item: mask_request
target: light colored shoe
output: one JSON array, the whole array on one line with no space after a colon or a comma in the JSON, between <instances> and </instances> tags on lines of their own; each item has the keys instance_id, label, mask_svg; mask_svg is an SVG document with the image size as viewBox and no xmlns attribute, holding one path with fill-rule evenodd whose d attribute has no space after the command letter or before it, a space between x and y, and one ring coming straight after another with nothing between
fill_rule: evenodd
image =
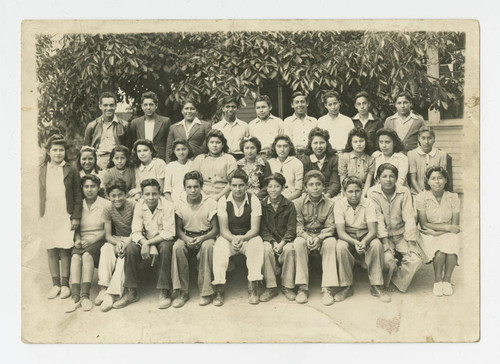
<instances>
[{"instance_id":1,"label":"light colored shoe","mask_svg":"<svg viewBox=\"0 0 500 364\"><path fill-rule=\"evenodd\" d=\"M159 294L158 307L160 309L166 309L170 307L172 302L170 291L166 289L162 289Z\"/></svg>"},{"instance_id":2,"label":"light colored shoe","mask_svg":"<svg viewBox=\"0 0 500 364\"><path fill-rule=\"evenodd\" d=\"M334 303L334 299L330 288L323 287L321 291L322 295L321 302L323 305L328 306L332 305Z\"/></svg>"},{"instance_id":3,"label":"light colored shoe","mask_svg":"<svg viewBox=\"0 0 500 364\"><path fill-rule=\"evenodd\" d=\"M47 295L47 296L48 299L52 299L56 298L59 294L61 290L61 287L57 286L54 285L51 289Z\"/></svg>"},{"instance_id":4,"label":"light colored shoe","mask_svg":"<svg viewBox=\"0 0 500 364\"><path fill-rule=\"evenodd\" d=\"M81 306L81 301L75 302L72 300L70 300L70 301L65 308L65 312L68 313L74 312L76 310Z\"/></svg>"},{"instance_id":5,"label":"light colored shoe","mask_svg":"<svg viewBox=\"0 0 500 364\"><path fill-rule=\"evenodd\" d=\"M372 285L371 288L370 292L372 296L379 298L379 300L385 303L387 303L391 302L391 298L382 288L382 286L380 286Z\"/></svg>"},{"instance_id":6,"label":"light colored shoe","mask_svg":"<svg viewBox=\"0 0 500 364\"><path fill-rule=\"evenodd\" d=\"M442 282L442 291L443 295L447 296L451 296L453 293L453 288L451 283L449 282Z\"/></svg>"},{"instance_id":7,"label":"light colored shoe","mask_svg":"<svg viewBox=\"0 0 500 364\"><path fill-rule=\"evenodd\" d=\"M113 296L109 294L105 294L101 304L100 307L100 308L102 312L106 312L110 310L113 306L114 301Z\"/></svg>"},{"instance_id":8,"label":"light colored shoe","mask_svg":"<svg viewBox=\"0 0 500 364\"><path fill-rule=\"evenodd\" d=\"M89 298L82 298L81 301L81 305L84 311L90 311L92 309L93 305Z\"/></svg>"},{"instance_id":9,"label":"light colored shoe","mask_svg":"<svg viewBox=\"0 0 500 364\"><path fill-rule=\"evenodd\" d=\"M303 289L299 288L298 292L295 298L295 301L300 304L304 304L308 302L308 298L309 294L308 290Z\"/></svg>"},{"instance_id":10,"label":"light colored shoe","mask_svg":"<svg viewBox=\"0 0 500 364\"><path fill-rule=\"evenodd\" d=\"M101 289L97 297L96 297L94 302L96 306L97 306L101 305L106 294L106 292L107 288L101 288Z\"/></svg>"},{"instance_id":11,"label":"light colored shoe","mask_svg":"<svg viewBox=\"0 0 500 364\"><path fill-rule=\"evenodd\" d=\"M434 295L439 297L443 295L443 282L435 282L433 288L433 293Z\"/></svg>"},{"instance_id":12,"label":"light colored shoe","mask_svg":"<svg viewBox=\"0 0 500 364\"><path fill-rule=\"evenodd\" d=\"M62 286L61 288L60 295L60 299L65 299L69 297L70 297L71 293L69 287L65 286Z\"/></svg>"}]
</instances>

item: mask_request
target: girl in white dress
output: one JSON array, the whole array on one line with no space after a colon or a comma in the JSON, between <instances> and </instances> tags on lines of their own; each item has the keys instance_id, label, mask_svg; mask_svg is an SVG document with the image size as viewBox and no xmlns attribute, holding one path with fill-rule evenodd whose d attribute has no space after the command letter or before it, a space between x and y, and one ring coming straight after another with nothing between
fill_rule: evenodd
<instances>
[{"instance_id":1,"label":"girl in white dress","mask_svg":"<svg viewBox=\"0 0 500 364\"><path fill-rule=\"evenodd\" d=\"M40 233L42 241L42 245L47 251L48 256L49 270L52 277L53 286L47 296L50 300L56 297L66 298L70 296L69 283L71 252L73 245L74 230L78 227L82 209L82 199L79 174L68 162L66 152L67 148L65 138L61 135L53 135L48 141L46 146L47 154L45 162L40 166L40 194Z\"/></svg>"},{"instance_id":2,"label":"girl in white dress","mask_svg":"<svg viewBox=\"0 0 500 364\"><path fill-rule=\"evenodd\" d=\"M435 278L433 292L436 296L453 295L453 289L451 283L451 277L454 269L458 262L458 258L460 247L460 202L457 194L448 191L449 177L445 169L439 166L432 166L427 169L424 182L425 190L415 197L415 202L421 229L421 241L419 242L427 257L428 262L433 262Z\"/></svg>"},{"instance_id":3,"label":"girl in white dress","mask_svg":"<svg viewBox=\"0 0 500 364\"><path fill-rule=\"evenodd\" d=\"M184 175L189 172L192 161L193 154L186 140L178 139L173 142L173 151L170 157L171 162L167 164L165 171L164 194L165 198L170 201L175 202L179 200L180 195L184 190Z\"/></svg>"}]
</instances>

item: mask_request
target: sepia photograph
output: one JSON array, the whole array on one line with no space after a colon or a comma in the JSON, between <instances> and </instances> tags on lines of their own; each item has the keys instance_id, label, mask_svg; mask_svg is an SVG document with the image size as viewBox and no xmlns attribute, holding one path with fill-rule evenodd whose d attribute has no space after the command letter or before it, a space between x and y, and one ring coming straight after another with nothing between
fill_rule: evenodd
<instances>
[{"instance_id":1,"label":"sepia photograph","mask_svg":"<svg viewBox=\"0 0 500 364\"><path fill-rule=\"evenodd\" d=\"M21 341L28 343L387 343L476 342L480 340L479 124L479 22L470 20L24 20L21 25Z\"/></svg>"}]
</instances>

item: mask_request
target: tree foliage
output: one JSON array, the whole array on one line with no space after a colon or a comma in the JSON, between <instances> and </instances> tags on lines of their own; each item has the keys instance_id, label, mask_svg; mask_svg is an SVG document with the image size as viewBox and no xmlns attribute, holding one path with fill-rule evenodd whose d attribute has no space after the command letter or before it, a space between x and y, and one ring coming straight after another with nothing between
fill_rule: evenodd
<instances>
[{"instance_id":1,"label":"tree foliage","mask_svg":"<svg viewBox=\"0 0 500 364\"><path fill-rule=\"evenodd\" d=\"M411 91L417 108L445 110L463 96L464 72L464 57L459 45L463 37L462 33L440 32L365 32L299 31L295 32L225 32L117 34L65 34L59 37L43 35L37 37L37 70L39 86L39 113L40 143L54 127L61 129L72 139L81 135L86 124L99 115L98 96L103 91L121 91L119 97L125 101L133 100L134 110L139 113L140 94L148 90L156 92L160 100L159 112L170 116L186 96L195 97L201 104L201 116L208 120L218 117L217 101L224 95L237 95L242 99L248 96L254 98L264 83L274 82L292 90L305 90L313 100L319 100L322 92L334 89L340 93L349 111L353 111L351 102L355 93L363 89L371 94L375 113L383 117L393 112L391 104L393 96L403 90ZM438 49L442 60L453 64L453 71L438 78L432 78L427 72L429 47Z\"/></svg>"}]
</instances>

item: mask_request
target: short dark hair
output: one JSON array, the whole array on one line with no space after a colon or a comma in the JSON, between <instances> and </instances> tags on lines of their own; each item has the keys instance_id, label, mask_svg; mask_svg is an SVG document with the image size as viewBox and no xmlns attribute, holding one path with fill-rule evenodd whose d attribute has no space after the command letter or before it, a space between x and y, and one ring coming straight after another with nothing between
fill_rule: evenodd
<instances>
[{"instance_id":1,"label":"short dark hair","mask_svg":"<svg viewBox=\"0 0 500 364\"><path fill-rule=\"evenodd\" d=\"M101 181L99 177L93 174L89 174L82 177L80 179L81 188L83 188L84 185L87 180L89 180L96 184L97 187L100 188Z\"/></svg>"},{"instance_id":2,"label":"short dark hair","mask_svg":"<svg viewBox=\"0 0 500 364\"><path fill-rule=\"evenodd\" d=\"M112 149L107 166L108 169L114 167L115 165L113 161L114 155L118 152L123 152L127 160L125 165L127 168L130 164L130 149L125 146L121 145L117 145Z\"/></svg>"},{"instance_id":3,"label":"short dark hair","mask_svg":"<svg viewBox=\"0 0 500 364\"><path fill-rule=\"evenodd\" d=\"M65 150L64 161L68 162L69 164L69 160L67 154L67 144L66 140L63 135L59 134L55 134L51 136L50 136L45 145L45 148L47 152L45 157L45 161L47 164L50 160L48 153L54 144L55 145L59 145L63 146Z\"/></svg>"},{"instance_id":4,"label":"short dark hair","mask_svg":"<svg viewBox=\"0 0 500 364\"><path fill-rule=\"evenodd\" d=\"M223 145L222 152L227 153L229 149L227 144L227 140L223 133L220 130L216 129L211 129L207 134L205 141L206 146L208 150L208 143L210 139L214 137L220 139Z\"/></svg>"},{"instance_id":5,"label":"short dark hair","mask_svg":"<svg viewBox=\"0 0 500 364\"><path fill-rule=\"evenodd\" d=\"M305 92L301 91L296 91L292 93L291 99L292 105L294 100L297 97L301 96L306 98L306 102L307 100L307 96Z\"/></svg>"},{"instance_id":6,"label":"short dark hair","mask_svg":"<svg viewBox=\"0 0 500 364\"><path fill-rule=\"evenodd\" d=\"M353 151L352 143L352 139L356 136L365 140L365 153L368 154L367 151L369 151L371 147L368 135L365 129L363 128L354 128L349 132L348 136L347 141L345 148L345 152L348 153Z\"/></svg>"},{"instance_id":7,"label":"short dark hair","mask_svg":"<svg viewBox=\"0 0 500 364\"><path fill-rule=\"evenodd\" d=\"M401 140L395 130L384 128L377 130L376 137L376 144L375 149L379 151L380 151L379 141L380 137L380 136L384 135L389 137L393 140L394 148L393 152L396 153L400 152L404 150L404 146Z\"/></svg>"},{"instance_id":8,"label":"short dark hair","mask_svg":"<svg viewBox=\"0 0 500 364\"><path fill-rule=\"evenodd\" d=\"M118 101L118 99L115 93L114 92L106 91L101 93L99 99L99 104L101 104L103 98L113 98L115 101L116 104Z\"/></svg>"},{"instance_id":9,"label":"short dark hair","mask_svg":"<svg viewBox=\"0 0 500 364\"><path fill-rule=\"evenodd\" d=\"M186 104L191 103L197 111L199 106L199 105L197 101L193 98L187 97L189 98L185 98L181 105L182 105L183 108Z\"/></svg>"},{"instance_id":10,"label":"short dark hair","mask_svg":"<svg viewBox=\"0 0 500 364\"><path fill-rule=\"evenodd\" d=\"M263 182L263 183L266 188L271 181L275 181L283 187L286 185L286 180L284 176L281 173L275 172L265 178Z\"/></svg>"},{"instance_id":11,"label":"short dark hair","mask_svg":"<svg viewBox=\"0 0 500 364\"><path fill-rule=\"evenodd\" d=\"M310 155L313 154L312 146L312 142L315 136L316 137L320 137L324 139L326 143L326 155L330 156L335 155L335 151L331 145L329 139L330 141L330 135L328 131L324 129L322 129L318 127L315 127L310 130L308 137L308 143L305 152L306 155Z\"/></svg>"},{"instance_id":12,"label":"short dark hair","mask_svg":"<svg viewBox=\"0 0 500 364\"><path fill-rule=\"evenodd\" d=\"M431 188L428 182L428 180L433 172L437 172L441 174L446 180L446 185L445 183L444 190L446 191L450 191L450 180L448 172L443 167L439 166L432 166L427 169L425 173L424 186L425 190L430 190Z\"/></svg>"},{"instance_id":13,"label":"short dark hair","mask_svg":"<svg viewBox=\"0 0 500 364\"><path fill-rule=\"evenodd\" d=\"M158 105L158 98L157 94L151 91L146 91L148 92L144 92L141 96L141 104L145 102L143 101L146 99L152 99L155 104Z\"/></svg>"},{"instance_id":14,"label":"short dark hair","mask_svg":"<svg viewBox=\"0 0 500 364\"><path fill-rule=\"evenodd\" d=\"M82 153L86 152L90 152L92 153L95 160L95 164L93 169L95 173L98 173L101 169L97 164L97 153L95 148L90 146L82 146L82 148L78 151L77 162L77 167L79 171L83 170L83 166L81 164L81 159Z\"/></svg>"},{"instance_id":15,"label":"short dark hair","mask_svg":"<svg viewBox=\"0 0 500 364\"><path fill-rule=\"evenodd\" d=\"M172 151L170 155L170 159L171 161L175 161L179 159L177 157L175 154L175 149L177 145L183 145L188 149L188 153L187 157L188 159L193 157L194 155L188 143L185 139L175 139L172 145Z\"/></svg>"},{"instance_id":16,"label":"short dark hair","mask_svg":"<svg viewBox=\"0 0 500 364\"><path fill-rule=\"evenodd\" d=\"M161 188L159 182L154 178L148 178L150 179L145 179L141 182L140 187L141 187L141 191L143 191L145 187L151 186L153 187L157 187L159 192L161 193Z\"/></svg>"},{"instance_id":17,"label":"short dark hair","mask_svg":"<svg viewBox=\"0 0 500 364\"><path fill-rule=\"evenodd\" d=\"M332 97L336 98L339 103L341 103L340 95L337 91L333 90L332 91L328 91L323 94L321 98L321 99L324 105L327 102L328 98L332 98Z\"/></svg>"},{"instance_id":18,"label":"short dark hair","mask_svg":"<svg viewBox=\"0 0 500 364\"><path fill-rule=\"evenodd\" d=\"M399 175L399 171L398 171L397 167L390 163L382 163L377 169L376 174L376 178L379 179L384 170L389 170L393 172L396 178L397 179Z\"/></svg>"},{"instance_id":19,"label":"short dark hair","mask_svg":"<svg viewBox=\"0 0 500 364\"><path fill-rule=\"evenodd\" d=\"M139 167L141 165L141 161L139 159L137 155L137 148L139 145L143 145L148 147L151 151L152 155L152 159L158 157L158 154L154 146L153 142L147 139L139 139L134 143L132 151L131 165L135 167Z\"/></svg>"},{"instance_id":20,"label":"short dark hair","mask_svg":"<svg viewBox=\"0 0 500 364\"><path fill-rule=\"evenodd\" d=\"M342 182L342 187L344 191L346 190L349 185L353 184L357 185L360 189L363 189L363 183L358 177L354 176L347 176Z\"/></svg>"},{"instance_id":21,"label":"short dark hair","mask_svg":"<svg viewBox=\"0 0 500 364\"><path fill-rule=\"evenodd\" d=\"M220 106L223 107L228 104L231 103L235 103L238 109L241 105L241 103L239 98L235 95L230 95L223 97L220 101Z\"/></svg>"},{"instance_id":22,"label":"short dark hair","mask_svg":"<svg viewBox=\"0 0 500 364\"><path fill-rule=\"evenodd\" d=\"M243 153L244 145L249 142L254 144L257 150L257 154L261 152L262 147L261 143L259 139L253 136L249 136L251 137L246 137L242 138L239 144L240 149Z\"/></svg>"},{"instance_id":23,"label":"short dark hair","mask_svg":"<svg viewBox=\"0 0 500 364\"><path fill-rule=\"evenodd\" d=\"M291 139L288 135L284 134L285 135L280 135L276 136L271 147L272 156L273 158L277 158L278 157L276 151L276 145L278 141L283 140L287 142L290 148L289 155L290 156L295 156L296 154L295 148Z\"/></svg>"},{"instance_id":24,"label":"short dark hair","mask_svg":"<svg viewBox=\"0 0 500 364\"><path fill-rule=\"evenodd\" d=\"M394 103L396 103L397 99L401 97L405 97L410 103L413 103L413 99L411 94L409 92L403 91L404 92L400 92L393 98Z\"/></svg>"},{"instance_id":25,"label":"short dark hair","mask_svg":"<svg viewBox=\"0 0 500 364\"><path fill-rule=\"evenodd\" d=\"M229 183L231 183L233 179L239 179L243 180L245 184L247 184L249 179L248 175L244 171L240 169L236 169L231 173L229 174L228 179Z\"/></svg>"},{"instance_id":26,"label":"short dark hair","mask_svg":"<svg viewBox=\"0 0 500 364\"><path fill-rule=\"evenodd\" d=\"M324 186L325 184L325 178L323 174L323 173L318 170L309 170L304 176L304 186L306 186L309 180L313 178L317 178L321 181Z\"/></svg>"},{"instance_id":27,"label":"short dark hair","mask_svg":"<svg viewBox=\"0 0 500 364\"><path fill-rule=\"evenodd\" d=\"M354 97L354 101L356 104L357 99L362 97L366 98L369 103L371 102L371 99L369 93L365 91L361 91L357 93L356 94Z\"/></svg>"},{"instance_id":28,"label":"short dark hair","mask_svg":"<svg viewBox=\"0 0 500 364\"><path fill-rule=\"evenodd\" d=\"M126 195L127 191L126 182L122 179L117 179L106 186L106 192L109 196L113 190L117 189L125 193Z\"/></svg>"},{"instance_id":29,"label":"short dark hair","mask_svg":"<svg viewBox=\"0 0 500 364\"><path fill-rule=\"evenodd\" d=\"M201 188L202 186L203 188L203 175L198 171L195 170L187 172L184 176L183 183L184 188L187 180L197 180L199 183Z\"/></svg>"},{"instance_id":30,"label":"short dark hair","mask_svg":"<svg viewBox=\"0 0 500 364\"><path fill-rule=\"evenodd\" d=\"M259 95L254 102L254 106L256 106L257 102L266 102L269 107L272 108L272 104L271 99L268 95Z\"/></svg>"}]
</instances>

